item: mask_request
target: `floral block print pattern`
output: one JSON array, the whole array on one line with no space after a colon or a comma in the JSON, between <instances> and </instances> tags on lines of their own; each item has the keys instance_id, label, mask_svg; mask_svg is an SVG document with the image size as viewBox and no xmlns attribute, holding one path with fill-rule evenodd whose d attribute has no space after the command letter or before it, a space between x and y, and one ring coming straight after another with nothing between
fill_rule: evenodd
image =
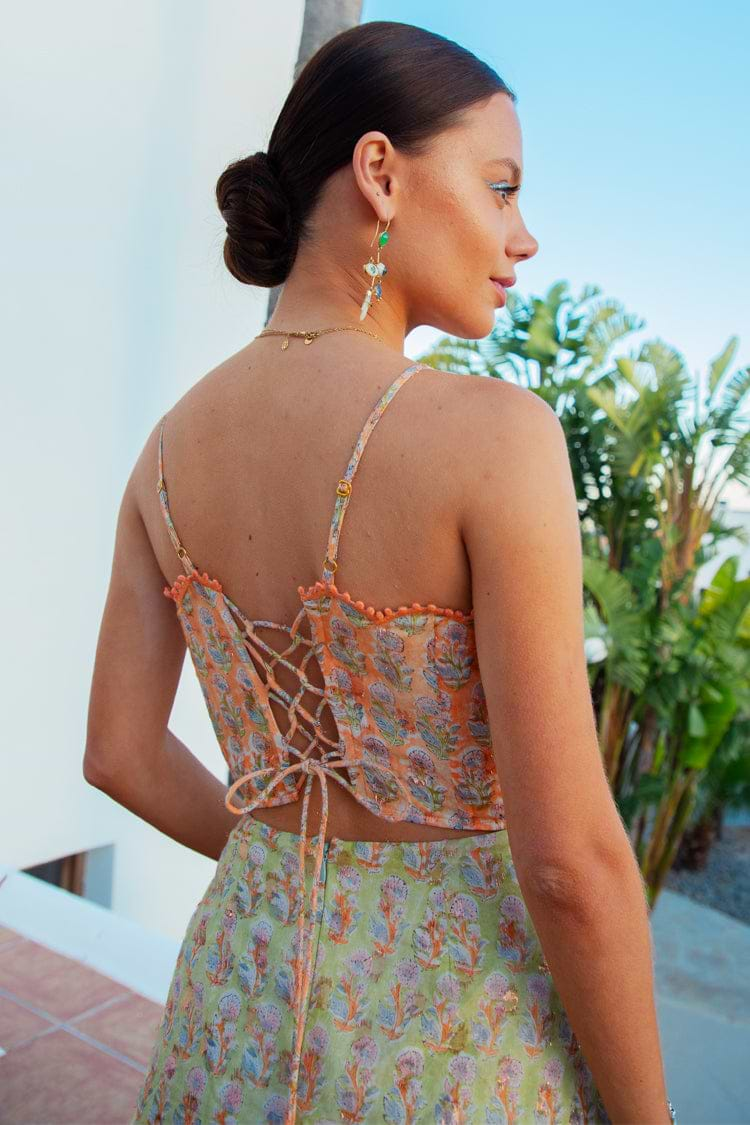
<instances>
[{"instance_id":1,"label":"floral block print pattern","mask_svg":"<svg viewBox=\"0 0 750 1125\"><path fill-rule=\"evenodd\" d=\"M466 837L418 843L330 840L326 847L318 905L313 923L314 970L305 1024L296 1113L297 1122L468 1125L595 1125L611 1123L557 993L517 881L505 830ZM302 894L309 896L316 836L311 838L304 888L298 873L299 837L245 816L232 831L211 882L192 915L176 963L161 1024L131 1125L286 1124L295 1018L294 995L300 964L296 923Z\"/></svg>"}]
</instances>

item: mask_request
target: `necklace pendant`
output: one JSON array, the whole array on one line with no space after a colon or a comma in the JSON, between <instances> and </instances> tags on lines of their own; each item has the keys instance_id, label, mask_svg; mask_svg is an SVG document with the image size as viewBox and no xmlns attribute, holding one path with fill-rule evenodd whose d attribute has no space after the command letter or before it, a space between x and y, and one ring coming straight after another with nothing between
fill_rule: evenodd
<instances>
[{"instance_id":1,"label":"necklace pendant","mask_svg":"<svg viewBox=\"0 0 750 1125\"><path fill-rule=\"evenodd\" d=\"M286 337L283 342L281 346L281 350L286 350L289 346L289 339L290 338Z\"/></svg>"},{"instance_id":2,"label":"necklace pendant","mask_svg":"<svg viewBox=\"0 0 750 1125\"><path fill-rule=\"evenodd\" d=\"M304 340L305 345L310 345L313 341L315 337L315 334L306 334Z\"/></svg>"}]
</instances>

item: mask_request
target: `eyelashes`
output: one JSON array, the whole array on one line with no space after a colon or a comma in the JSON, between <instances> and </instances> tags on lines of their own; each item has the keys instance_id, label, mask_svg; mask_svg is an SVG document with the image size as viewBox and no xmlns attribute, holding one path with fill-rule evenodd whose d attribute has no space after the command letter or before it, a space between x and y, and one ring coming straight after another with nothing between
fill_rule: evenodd
<instances>
[{"instance_id":1,"label":"eyelashes","mask_svg":"<svg viewBox=\"0 0 750 1125\"><path fill-rule=\"evenodd\" d=\"M505 181L501 181L496 183L490 183L489 186L498 194L503 198L504 203L509 203L512 196L517 194L520 190L521 185L510 185Z\"/></svg>"}]
</instances>

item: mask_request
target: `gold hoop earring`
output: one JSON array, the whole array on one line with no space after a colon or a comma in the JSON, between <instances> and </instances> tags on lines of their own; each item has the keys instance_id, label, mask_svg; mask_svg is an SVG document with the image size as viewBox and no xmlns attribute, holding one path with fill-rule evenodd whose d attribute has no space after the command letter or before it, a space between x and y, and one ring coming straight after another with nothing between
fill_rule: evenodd
<instances>
[{"instance_id":1,"label":"gold hoop earring","mask_svg":"<svg viewBox=\"0 0 750 1125\"><path fill-rule=\"evenodd\" d=\"M383 232L378 236L380 221L378 217L375 233L369 247L378 239L376 259L371 254L368 262L363 265L364 270L372 279L361 306L359 320L364 320L369 310L373 293L378 300L382 300L382 285L381 280L387 271L386 265L380 261L380 248L388 242L389 238L388 229L391 219L389 218Z\"/></svg>"}]
</instances>

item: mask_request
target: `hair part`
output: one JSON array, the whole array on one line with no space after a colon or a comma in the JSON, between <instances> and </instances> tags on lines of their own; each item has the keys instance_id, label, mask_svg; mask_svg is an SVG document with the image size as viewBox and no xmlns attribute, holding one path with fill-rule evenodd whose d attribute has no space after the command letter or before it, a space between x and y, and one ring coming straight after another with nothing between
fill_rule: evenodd
<instances>
[{"instance_id":1,"label":"hair part","mask_svg":"<svg viewBox=\"0 0 750 1125\"><path fill-rule=\"evenodd\" d=\"M216 186L217 205L228 226L223 255L230 273L242 283L269 288L283 283L290 274L300 243L306 237L308 222L322 188L331 175L351 161L355 145L361 136L372 129L384 132L396 149L408 155L424 154L435 136L459 123L467 109L501 91L517 103L517 96L490 66L452 40L419 27L397 21L372 21L349 28L330 39L307 61L290 90L270 136L268 149L234 161L221 173Z\"/></svg>"}]
</instances>

